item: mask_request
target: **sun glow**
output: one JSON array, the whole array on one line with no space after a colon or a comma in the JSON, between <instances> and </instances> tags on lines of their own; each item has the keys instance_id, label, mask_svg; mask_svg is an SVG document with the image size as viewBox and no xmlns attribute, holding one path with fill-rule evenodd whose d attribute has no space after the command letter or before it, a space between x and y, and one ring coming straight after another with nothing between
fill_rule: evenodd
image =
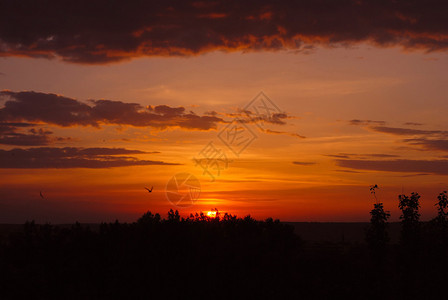
<instances>
[{"instance_id":1,"label":"sun glow","mask_svg":"<svg viewBox=\"0 0 448 300\"><path fill-rule=\"evenodd\" d=\"M211 218L215 218L217 215L217 211L208 211L207 214L207 216Z\"/></svg>"}]
</instances>

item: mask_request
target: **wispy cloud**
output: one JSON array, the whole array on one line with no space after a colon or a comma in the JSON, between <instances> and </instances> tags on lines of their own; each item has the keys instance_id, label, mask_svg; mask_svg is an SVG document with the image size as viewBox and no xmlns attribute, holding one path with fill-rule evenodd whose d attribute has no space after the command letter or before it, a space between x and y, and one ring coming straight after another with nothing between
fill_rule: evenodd
<instances>
[{"instance_id":1,"label":"wispy cloud","mask_svg":"<svg viewBox=\"0 0 448 300\"><path fill-rule=\"evenodd\" d=\"M360 126L365 125L385 125L386 123L385 121L367 120L365 120L353 119L349 121L349 124L352 125Z\"/></svg>"},{"instance_id":2,"label":"wispy cloud","mask_svg":"<svg viewBox=\"0 0 448 300\"><path fill-rule=\"evenodd\" d=\"M69 147L61 148L45 147L35 148L4 150L0 150L0 168L38 169L57 168L106 168L132 166L165 165L180 165L176 163L169 163L161 161L145 160L141 160L128 155L148 154L158 152L145 152L137 150L132 150L120 148L81 148Z\"/></svg>"},{"instance_id":3,"label":"wispy cloud","mask_svg":"<svg viewBox=\"0 0 448 300\"><path fill-rule=\"evenodd\" d=\"M429 150L444 151L448 151L448 140L435 139L431 139L419 138L417 139L405 139L404 141L412 145L416 145L421 146L425 149Z\"/></svg>"},{"instance_id":4,"label":"wispy cloud","mask_svg":"<svg viewBox=\"0 0 448 300\"><path fill-rule=\"evenodd\" d=\"M329 157L345 159L354 158L359 158L363 159L370 158L391 158L398 157L398 156L393 154L375 153L360 154L346 153L340 153L336 154L331 154L323 155Z\"/></svg>"},{"instance_id":5,"label":"wispy cloud","mask_svg":"<svg viewBox=\"0 0 448 300\"><path fill-rule=\"evenodd\" d=\"M402 142L412 145L416 146L420 146L423 150L444 151L448 151L448 131L442 130L432 130L416 129L395 127L374 126L367 128L376 132L398 136L403 137L409 137L402 140ZM418 122L416 126L421 126Z\"/></svg>"},{"instance_id":6,"label":"wispy cloud","mask_svg":"<svg viewBox=\"0 0 448 300\"><path fill-rule=\"evenodd\" d=\"M440 135L447 136L448 138L448 131L434 130L423 130L406 128L394 127L377 126L373 126L368 128L376 132L385 133L393 135L402 135L400 136L407 135Z\"/></svg>"},{"instance_id":7,"label":"wispy cloud","mask_svg":"<svg viewBox=\"0 0 448 300\"><path fill-rule=\"evenodd\" d=\"M234 113L230 113L224 114L229 117L238 119L239 122L246 123L264 123L276 125L287 125L286 120L294 118L286 113L282 112L283 113L276 113L268 114L264 113L258 114L249 110L238 109L238 112ZM218 114L214 111L212 111L207 114L212 114L216 116Z\"/></svg>"},{"instance_id":8,"label":"wispy cloud","mask_svg":"<svg viewBox=\"0 0 448 300\"><path fill-rule=\"evenodd\" d=\"M345 159L337 159L335 161L338 166L351 169L360 170L382 171L387 172L421 173L426 173L442 175L448 175L448 160L407 160L403 159L389 160L367 160Z\"/></svg>"},{"instance_id":9,"label":"wispy cloud","mask_svg":"<svg viewBox=\"0 0 448 300\"><path fill-rule=\"evenodd\" d=\"M302 139L305 139L306 137L293 132L278 131L267 129L261 131L268 134L285 135L286 135Z\"/></svg>"},{"instance_id":10,"label":"wispy cloud","mask_svg":"<svg viewBox=\"0 0 448 300\"><path fill-rule=\"evenodd\" d=\"M411 126L421 126L425 125L423 123L411 122L407 122L402 125Z\"/></svg>"}]
</instances>

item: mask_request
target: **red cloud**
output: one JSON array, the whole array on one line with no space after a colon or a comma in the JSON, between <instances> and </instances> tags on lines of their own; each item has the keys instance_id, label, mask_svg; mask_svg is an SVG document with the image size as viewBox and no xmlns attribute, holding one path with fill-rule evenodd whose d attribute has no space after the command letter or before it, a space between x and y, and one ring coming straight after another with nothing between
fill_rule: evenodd
<instances>
[{"instance_id":1,"label":"red cloud","mask_svg":"<svg viewBox=\"0 0 448 300\"><path fill-rule=\"evenodd\" d=\"M448 49L448 6L442 1L435 0L423 1L345 1L323 0L282 1L266 0L256 1L199 1L186 0L162 1L151 0L138 2L128 1L74 1L70 2L53 0L45 1L24 1L3 1L0 8L0 56L59 57L69 62L98 64L113 62L143 56L193 55L214 50L236 51L241 50L260 50L303 49L317 44L332 45L344 45L362 42L368 42L384 47L395 45L413 49L423 49L429 51Z\"/></svg>"}]
</instances>

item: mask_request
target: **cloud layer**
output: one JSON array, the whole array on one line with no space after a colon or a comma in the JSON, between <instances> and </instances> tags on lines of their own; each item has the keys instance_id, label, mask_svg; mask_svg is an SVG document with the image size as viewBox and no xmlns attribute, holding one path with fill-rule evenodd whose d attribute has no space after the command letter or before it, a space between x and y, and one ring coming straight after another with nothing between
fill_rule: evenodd
<instances>
[{"instance_id":1,"label":"cloud layer","mask_svg":"<svg viewBox=\"0 0 448 300\"><path fill-rule=\"evenodd\" d=\"M419 146L425 150L440 151L448 151L448 131L440 130L425 130L395 127L373 126L368 128L376 132L388 134L398 136L405 136L409 137L402 140L402 141L411 145ZM414 125L417 124L421 125L418 123L410 123Z\"/></svg>"},{"instance_id":2,"label":"cloud layer","mask_svg":"<svg viewBox=\"0 0 448 300\"><path fill-rule=\"evenodd\" d=\"M51 137L52 132L41 128L29 128L37 125L36 124L24 123L0 123L0 144L12 145L29 146L38 146L50 144L55 139ZM28 129L26 133L18 132L23 129ZM56 140L65 140L67 139L61 138L56 138Z\"/></svg>"},{"instance_id":3,"label":"cloud layer","mask_svg":"<svg viewBox=\"0 0 448 300\"><path fill-rule=\"evenodd\" d=\"M49 168L106 168L132 166L155 165L179 165L175 163L167 163L162 161L140 160L134 157L127 156L127 155L144 154L148 153L137 150L132 150L120 148L83 148L67 147L63 148L41 147L37 148L4 150L0 150L0 168L32 169Z\"/></svg>"},{"instance_id":4,"label":"cloud layer","mask_svg":"<svg viewBox=\"0 0 448 300\"><path fill-rule=\"evenodd\" d=\"M442 175L448 175L448 160L407 160L403 159L389 160L365 160L343 159L337 159L336 162L338 166L351 169L360 170L385 171L386 172L424 173L428 173Z\"/></svg>"},{"instance_id":5,"label":"cloud layer","mask_svg":"<svg viewBox=\"0 0 448 300\"><path fill-rule=\"evenodd\" d=\"M272 0L250 1L223 0L219 1L182 0L164 1L110 1L106 0L92 1L83 0L70 2L53 0L41 1L22 0L18 1L1 1L0 6L0 55L6 56L59 57L68 62L97 64L119 61L141 56L167 55L191 55L216 50L236 51L292 49L305 50L316 45L348 45L361 42L368 42L384 47L397 45L406 48L428 50L446 50L448 46L448 6L441 0L393 1L342 1L324 0L276 1Z\"/></svg>"},{"instance_id":6,"label":"cloud layer","mask_svg":"<svg viewBox=\"0 0 448 300\"><path fill-rule=\"evenodd\" d=\"M81 126L91 126L98 127L102 124L129 125L139 127L152 127L162 129L169 127L179 127L184 129L205 130L213 129L217 127L217 123L224 122L221 118L214 116L199 116L192 112L185 112L185 107L171 107L164 105L143 107L139 104L108 100L89 100L89 104L70 98L59 95L48 93L43 93L28 91L17 92L9 91L0 91L0 99L6 99L4 107L0 108L0 122L40 122L65 127L78 125Z\"/></svg>"}]
</instances>

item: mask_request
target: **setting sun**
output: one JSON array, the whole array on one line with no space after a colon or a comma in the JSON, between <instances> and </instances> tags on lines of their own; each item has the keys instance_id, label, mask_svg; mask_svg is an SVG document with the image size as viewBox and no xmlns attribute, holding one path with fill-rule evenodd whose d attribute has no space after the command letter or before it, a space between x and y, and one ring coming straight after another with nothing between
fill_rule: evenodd
<instances>
[{"instance_id":1,"label":"setting sun","mask_svg":"<svg viewBox=\"0 0 448 300\"><path fill-rule=\"evenodd\" d=\"M207 214L207 216L211 218L215 218L217 215L217 211L208 211Z\"/></svg>"}]
</instances>

